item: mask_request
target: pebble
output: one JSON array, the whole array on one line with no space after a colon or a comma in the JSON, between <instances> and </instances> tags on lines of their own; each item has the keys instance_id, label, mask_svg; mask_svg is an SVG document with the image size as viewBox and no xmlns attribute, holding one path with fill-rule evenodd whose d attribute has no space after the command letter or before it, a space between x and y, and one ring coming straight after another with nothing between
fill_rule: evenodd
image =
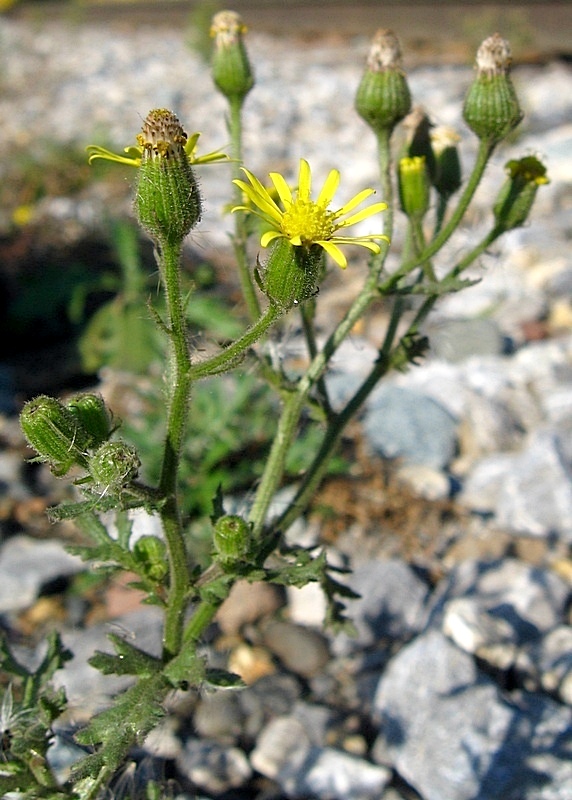
<instances>
[{"instance_id":1,"label":"pebble","mask_svg":"<svg viewBox=\"0 0 572 800\"><path fill-rule=\"evenodd\" d=\"M24 535L17 535L4 542L0 551L0 613L20 611L30 606L35 601L42 589L58 579L73 576L84 569L84 563L77 557L69 554L62 543L56 540L40 541Z\"/></svg>"},{"instance_id":2,"label":"pebble","mask_svg":"<svg viewBox=\"0 0 572 800\"><path fill-rule=\"evenodd\" d=\"M177 757L176 761L179 771L201 790L218 795L240 786L247 782L251 776L252 771L246 755L238 748L225 746L213 741L190 738L186 741L182 750Z\"/></svg>"},{"instance_id":3,"label":"pebble","mask_svg":"<svg viewBox=\"0 0 572 800\"><path fill-rule=\"evenodd\" d=\"M281 717L270 723L262 733L251 756L252 765L259 772L275 780L288 797L321 797L333 800L376 800L391 778L390 770L328 747L321 747L312 743L304 725L294 717Z\"/></svg>"},{"instance_id":4,"label":"pebble","mask_svg":"<svg viewBox=\"0 0 572 800\"><path fill-rule=\"evenodd\" d=\"M329 653L327 641L323 634L315 630L285 621L271 620L262 627L263 640L267 648L279 658L285 668L290 670L295 674L305 678L310 678L318 673L329 660Z\"/></svg>"}]
</instances>

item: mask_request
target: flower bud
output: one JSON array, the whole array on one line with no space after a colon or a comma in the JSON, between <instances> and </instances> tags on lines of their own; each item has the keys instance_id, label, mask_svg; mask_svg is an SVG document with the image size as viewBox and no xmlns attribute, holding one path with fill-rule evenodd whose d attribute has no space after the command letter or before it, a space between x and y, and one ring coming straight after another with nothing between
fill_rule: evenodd
<instances>
[{"instance_id":1,"label":"flower bud","mask_svg":"<svg viewBox=\"0 0 572 800\"><path fill-rule=\"evenodd\" d=\"M240 15L233 11L221 11L213 17L210 34L214 37L214 50L212 60L212 73L215 84L221 93L229 100L243 100L254 84L254 79L243 39L243 35L247 29L243 23Z\"/></svg>"},{"instance_id":2,"label":"flower bud","mask_svg":"<svg viewBox=\"0 0 572 800\"><path fill-rule=\"evenodd\" d=\"M88 435L90 447L97 447L108 439L112 431L111 416L102 397L96 394L87 393L74 396L66 403L66 407L75 417Z\"/></svg>"},{"instance_id":3,"label":"flower bud","mask_svg":"<svg viewBox=\"0 0 572 800\"><path fill-rule=\"evenodd\" d=\"M40 460L47 462L55 475L63 476L75 465L87 467L86 449L89 443L89 436L71 411L55 398L42 395L26 403L20 415L21 428L28 442L38 453Z\"/></svg>"},{"instance_id":4,"label":"flower bud","mask_svg":"<svg viewBox=\"0 0 572 800\"><path fill-rule=\"evenodd\" d=\"M500 233L522 226L525 222L533 205L538 187L549 182L546 173L546 168L535 156L528 156L517 160L511 160L506 165L508 178L499 193L493 209L496 222L496 231Z\"/></svg>"},{"instance_id":5,"label":"flower bud","mask_svg":"<svg viewBox=\"0 0 572 800\"><path fill-rule=\"evenodd\" d=\"M238 562L247 560L251 552L252 537L250 525L238 515L226 515L219 518L215 523L213 539L216 559L223 567L231 567Z\"/></svg>"},{"instance_id":6,"label":"flower bud","mask_svg":"<svg viewBox=\"0 0 572 800\"><path fill-rule=\"evenodd\" d=\"M435 167L432 182L439 194L447 199L461 187L461 164L457 145L461 137L451 128L447 126L438 126L433 129L430 135L434 158Z\"/></svg>"},{"instance_id":7,"label":"flower bud","mask_svg":"<svg viewBox=\"0 0 572 800\"><path fill-rule=\"evenodd\" d=\"M359 115L368 123L376 134L386 130L391 132L397 123L406 116L411 107L411 97L406 78L401 68L402 58L398 40L391 30L380 29L375 36L366 63L366 68L356 94L355 107Z\"/></svg>"},{"instance_id":8,"label":"flower bud","mask_svg":"<svg viewBox=\"0 0 572 800\"><path fill-rule=\"evenodd\" d=\"M421 156L425 158L425 166L432 181L435 171L435 158L431 142L431 131L433 126L427 114L422 107L416 106L405 118L402 126L406 136L406 141L403 151L403 157L408 157Z\"/></svg>"},{"instance_id":9,"label":"flower bud","mask_svg":"<svg viewBox=\"0 0 572 800\"><path fill-rule=\"evenodd\" d=\"M401 208L408 217L421 220L429 208L430 192L430 182L425 159L422 155L408 158L402 158L399 162L398 180Z\"/></svg>"},{"instance_id":10,"label":"flower bud","mask_svg":"<svg viewBox=\"0 0 572 800\"><path fill-rule=\"evenodd\" d=\"M136 560L141 566L145 575L155 581L161 581L167 574L168 570L166 546L162 540L155 536L150 535L146 535L139 538L133 546L133 555Z\"/></svg>"},{"instance_id":11,"label":"flower bud","mask_svg":"<svg viewBox=\"0 0 572 800\"><path fill-rule=\"evenodd\" d=\"M507 136L521 120L523 115L515 90L509 75L511 56L509 43L497 33L483 41L478 50L476 60L477 76L469 90L464 103L463 115L467 124L479 138L495 144Z\"/></svg>"},{"instance_id":12,"label":"flower bud","mask_svg":"<svg viewBox=\"0 0 572 800\"><path fill-rule=\"evenodd\" d=\"M315 296L324 266L323 251L319 245L312 245L308 247L294 246L286 239L281 238L274 241L269 257L259 276L260 287L267 297L286 312L296 305Z\"/></svg>"},{"instance_id":13,"label":"flower bud","mask_svg":"<svg viewBox=\"0 0 572 800\"><path fill-rule=\"evenodd\" d=\"M168 242L175 245L180 244L183 239L198 222L201 215L201 200L196 180L184 148L187 137L176 116L166 109L157 109L150 112L146 118L137 140L142 150L135 201L135 207L140 224L157 242Z\"/></svg>"},{"instance_id":14,"label":"flower bud","mask_svg":"<svg viewBox=\"0 0 572 800\"><path fill-rule=\"evenodd\" d=\"M89 459L88 464L89 472L95 484L106 492L117 493L137 476L140 465L139 457L135 448L121 441L103 443Z\"/></svg>"}]
</instances>

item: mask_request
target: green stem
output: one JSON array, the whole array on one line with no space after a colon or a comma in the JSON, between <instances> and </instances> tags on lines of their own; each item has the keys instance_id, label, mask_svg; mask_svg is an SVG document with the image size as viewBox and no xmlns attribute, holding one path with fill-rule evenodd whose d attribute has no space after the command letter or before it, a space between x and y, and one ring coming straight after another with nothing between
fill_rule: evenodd
<instances>
[{"instance_id":1,"label":"green stem","mask_svg":"<svg viewBox=\"0 0 572 800\"><path fill-rule=\"evenodd\" d=\"M270 327L284 312L272 303L260 318L238 339L215 356L198 363L190 367L189 374L191 381L207 377L224 371L233 367L248 348L255 344Z\"/></svg>"},{"instance_id":2,"label":"green stem","mask_svg":"<svg viewBox=\"0 0 572 800\"><path fill-rule=\"evenodd\" d=\"M496 143L481 139L475 163L468 181L456 207L447 223L417 257L406 263L392 275L388 285L388 289L396 285L403 276L410 273L415 268L435 255L448 240L459 225L471 201L484 173L486 167L494 149Z\"/></svg>"},{"instance_id":3,"label":"green stem","mask_svg":"<svg viewBox=\"0 0 572 800\"><path fill-rule=\"evenodd\" d=\"M286 530L308 506L328 469L329 462L338 444L341 435L347 424L359 409L369 394L389 368L391 362L389 356L403 311L404 298L397 296L383 344L375 364L368 377L339 414L330 418L320 448L305 475L290 505L278 518L275 523L277 529Z\"/></svg>"},{"instance_id":4,"label":"green stem","mask_svg":"<svg viewBox=\"0 0 572 800\"><path fill-rule=\"evenodd\" d=\"M311 360L315 358L319 351L316 339L314 324L316 302L314 298L300 305L300 315L309 355ZM317 387L320 405L327 415L331 413L331 407L324 377L322 374L317 381Z\"/></svg>"},{"instance_id":5,"label":"green stem","mask_svg":"<svg viewBox=\"0 0 572 800\"><path fill-rule=\"evenodd\" d=\"M180 264L181 246L168 242L162 242L159 253L160 270L165 292L167 311L167 327L172 352L171 357L170 394L167 426L159 485L159 489L165 500L160 513L168 553L170 582L165 621L163 645L165 659L178 653L181 647L184 616L189 587L189 578L186 550L182 530L177 488L178 471L183 445L188 412L188 406L191 384L190 370L191 364L187 340L185 319L180 280Z\"/></svg>"},{"instance_id":6,"label":"green stem","mask_svg":"<svg viewBox=\"0 0 572 800\"><path fill-rule=\"evenodd\" d=\"M378 297L379 278L387 255L387 246L380 254L371 259L369 273L363 287L340 323L327 340L321 352L317 352L304 376L300 380L295 390L287 395L277 431L249 516L255 536L262 536L269 507L282 480L288 451L292 444L304 406L312 388L323 375L332 356L351 331L373 300ZM382 195L388 207L384 214L384 234L390 238L393 230L393 194L390 171L390 134L386 131L378 135L378 147ZM299 507L292 503L285 513L290 513L293 521L300 513Z\"/></svg>"},{"instance_id":7,"label":"green stem","mask_svg":"<svg viewBox=\"0 0 572 800\"><path fill-rule=\"evenodd\" d=\"M286 530L307 507L311 501L326 471L330 459L346 426L360 408L379 381L391 368L391 352L404 306L404 297L397 296L382 348L374 366L365 380L340 414L330 420L320 448L304 477L289 507L274 523L278 529ZM459 262L447 274L443 280L458 275L465 269L495 241L502 232L495 228ZM409 326L405 337L417 332L438 299L438 295L432 295L423 302Z\"/></svg>"},{"instance_id":8,"label":"green stem","mask_svg":"<svg viewBox=\"0 0 572 800\"><path fill-rule=\"evenodd\" d=\"M233 238L233 244L241 287L250 319L254 321L260 317L261 310L250 268L247 252L247 238L246 218L244 213L238 213L233 215L235 219L235 230ZM234 97L229 100L229 130L231 139L232 175L233 180L242 178L241 167L243 162L242 145L242 114L243 98ZM243 201L241 189L233 183L233 205L241 205Z\"/></svg>"}]
</instances>

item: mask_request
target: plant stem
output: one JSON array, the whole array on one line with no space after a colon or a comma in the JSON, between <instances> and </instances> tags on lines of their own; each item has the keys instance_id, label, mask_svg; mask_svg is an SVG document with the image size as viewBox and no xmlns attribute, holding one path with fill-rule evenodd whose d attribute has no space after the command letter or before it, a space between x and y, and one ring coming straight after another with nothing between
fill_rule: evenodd
<instances>
[{"instance_id":1,"label":"plant stem","mask_svg":"<svg viewBox=\"0 0 572 800\"><path fill-rule=\"evenodd\" d=\"M180 266L181 246L168 242L162 242L159 252L160 270L165 292L167 311L167 326L172 352L171 356L170 395L165 443L159 485L159 489L165 500L160 512L168 553L170 581L163 640L164 657L169 658L178 653L181 645L185 609L189 587L189 577L186 550L182 530L177 488L178 471L188 413L188 406L191 384L190 370L191 362L187 340L185 320L180 281Z\"/></svg>"},{"instance_id":2,"label":"plant stem","mask_svg":"<svg viewBox=\"0 0 572 800\"><path fill-rule=\"evenodd\" d=\"M446 225L442 227L435 237L419 255L405 264L392 275L387 288L394 287L404 275L408 274L415 268L435 255L448 240L458 226L466 211L482 178L485 169L495 147L495 143L484 139L480 141L476 160L468 181L456 207Z\"/></svg>"},{"instance_id":3,"label":"plant stem","mask_svg":"<svg viewBox=\"0 0 572 800\"><path fill-rule=\"evenodd\" d=\"M321 379L332 356L374 299L378 296L379 277L387 255L387 248L370 260L370 271L363 287L337 328L331 334L321 351L316 353L306 373L300 380L295 390L287 395L275 438L250 512L249 519L253 526L253 534L260 537L263 533L267 514L273 498L282 480L287 454L292 444L305 403L314 384ZM384 234L390 238L393 228L393 193L390 171L390 135L388 130L378 135L378 146L382 195L388 207L384 214ZM278 526L286 515L292 523L303 509L294 501L279 518Z\"/></svg>"},{"instance_id":4,"label":"plant stem","mask_svg":"<svg viewBox=\"0 0 572 800\"><path fill-rule=\"evenodd\" d=\"M234 366L247 349L257 342L261 337L280 316L283 312L274 304L270 304L264 313L242 336L216 355L202 362L190 366L189 373L191 381L207 377L224 371Z\"/></svg>"},{"instance_id":5,"label":"plant stem","mask_svg":"<svg viewBox=\"0 0 572 800\"><path fill-rule=\"evenodd\" d=\"M251 321L259 319L261 311L258 298L252 277L247 252L247 241L246 216L242 213L234 214L235 220L235 229L233 239L234 251L238 268L239 278L243 295ZM235 97L229 100L229 130L231 139L232 175L233 180L242 178L240 169L243 163L242 150L242 112L243 98ZM241 189L233 183L233 205L241 205L243 201Z\"/></svg>"}]
</instances>

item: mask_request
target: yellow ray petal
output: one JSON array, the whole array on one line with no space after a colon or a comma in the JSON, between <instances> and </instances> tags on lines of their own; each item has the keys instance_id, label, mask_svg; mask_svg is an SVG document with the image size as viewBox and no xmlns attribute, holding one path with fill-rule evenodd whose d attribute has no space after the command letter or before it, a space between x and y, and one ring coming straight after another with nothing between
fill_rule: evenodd
<instances>
[{"instance_id":1,"label":"yellow ray petal","mask_svg":"<svg viewBox=\"0 0 572 800\"><path fill-rule=\"evenodd\" d=\"M283 176L279 173L271 172L269 176L282 202L286 208L292 204L293 200L291 191Z\"/></svg>"},{"instance_id":2,"label":"yellow ray petal","mask_svg":"<svg viewBox=\"0 0 572 800\"><path fill-rule=\"evenodd\" d=\"M311 171L309 163L304 159L300 159L298 186L298 191L297 195L299 199L306 201L310 200L311 186Z\"/></svg>"},{"instance_id":3,"label":"yellow ray petal","mask_svg":"<svg viewBox=\"0 0 572 800\"><path fill-rule=\"evenodd\" d=\"M345 256L341 250L336 245L333 241L323 241L316 242L330 255L337 265L344 269L347 267L347 260Z\"/></svg>"},{"instance_id":4,"label":"yellow ray petal","mask_svg":"<svg viewBox=\"0 0 572 800\"><path fill-rule=\"evenodd\" d=\"M340 175L339 171L334 169L335 170L331 170L317 199L316 203L324 208L328 206L332 200L338 188L340 180Z\"/></svg>"}]
</instances>

